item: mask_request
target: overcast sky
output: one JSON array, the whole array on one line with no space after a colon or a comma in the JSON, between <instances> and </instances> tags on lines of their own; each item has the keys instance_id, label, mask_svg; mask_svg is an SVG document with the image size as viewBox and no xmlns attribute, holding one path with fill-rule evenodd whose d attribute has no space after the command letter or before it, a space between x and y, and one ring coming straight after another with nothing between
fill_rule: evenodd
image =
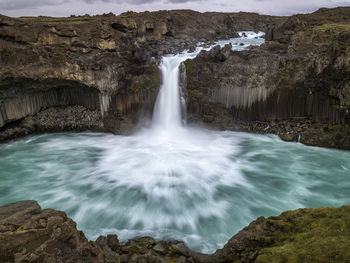
<instances>
[{"instance_id":1,"label":"overcast sky","mask_svg":"<svg viewBox=\"0 0 350 263\"><path fill-rule=\"evenodd\" d=\"M234 12L242 11L257 12L262 14L287 15L298 13L305 13L314 11L321 7L350 6L350 0L0 0L0 14L11 16L36 16L40 15L55 16L68 16L72 14L78 15L82 15L87 13L92 15L112 12L118 14L129 10L133 11L183 9L191 9L199 11L211 11Z\"/></svg>"}]
</instances>

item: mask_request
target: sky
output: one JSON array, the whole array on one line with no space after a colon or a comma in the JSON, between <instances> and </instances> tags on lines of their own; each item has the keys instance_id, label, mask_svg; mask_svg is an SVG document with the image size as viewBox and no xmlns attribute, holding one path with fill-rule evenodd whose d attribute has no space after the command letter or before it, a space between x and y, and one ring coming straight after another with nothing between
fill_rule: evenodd
<instances>
[{"instance_id":1,"label":"sky","mask_svg":"<svg viewBox=\"0 0 350 263\"><path fill-rule=\"evenodd\" d=\"M256 12L261 14L282 15L289 15L297 13L307 13L315 11L321 7L350 6L350 0L0 0L0 14L16 17L21 16L36 16L40 15L51 16L60 16L81 15L88 14L92 15L113 12L111 13L119 14L130 10L135 12L146 11L180 9L191 9L202 12L209 11L232 12L246 11L251 12Z\"/></svg>"}]
</instances>

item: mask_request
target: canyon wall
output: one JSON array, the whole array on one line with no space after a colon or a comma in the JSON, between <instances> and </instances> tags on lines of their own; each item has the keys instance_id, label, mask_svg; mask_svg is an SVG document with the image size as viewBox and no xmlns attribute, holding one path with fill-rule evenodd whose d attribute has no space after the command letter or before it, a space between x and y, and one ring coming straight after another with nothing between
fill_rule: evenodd
<instances>
[{"instance_id":1,"label":"canyon wall","mask_svg":"<svg viewBox=\"0 0 350 263\"><path fill-rule=\"evenodd\" d=\"M266 32L267 43L259 47L254 47L242 52L232 52L229 47L201 53L195 60L185 62L186 78L182 83L186 86L188 122L202 123L216 128L276 133L286 140L299 140L308 144L349 149L349 69L349 8L322 9L312 14L284 17L265 16L252 13L200 13L189 10L181 10L138 13L129 12L116 16L112 14L97 16L74 16L66 18L34 17L11 18L0 15L0 141L29 134L49 131L82 130L105 131L124 134L132 132L142 120L150 119L161 80L157 64L163 54L177 52L187 48L191 49L199 41L210 43L215 40L237 36L237 30L262 30Z\"/></svg>"},{"instance_id":2,"label":"canyon wall","mask_svg":"<svg viewBox=\"0 0 350 263\"><path fill-rule=\"evenodd\" d=\"M0 141L29 134L50 131L81 130L110 131L116 133L131 133L140 121L146 118L150 118L161 81L157 64L161 55L191 48L199 41L209 41L236 36L236 30L245 29L265 29L269 26L278 24L286 18L263 16L251 13L200 13L189 10L149 12L140 13L128 12L117 16L110 14L95 16L73 16L64 18L44 17L30 17L12 18L0 15Z\"/></svg>"},{"instance_id":3,"label":"canyon wall","mask_svg":"<svg viewBox=\"0 0 350 263\"><path fill-rule=\"evenodd\" d=\"M350 149L350 84L350 8L337 8L335 9L322 9L312 14L306 15L298 15L290 17L283 23L275 27L271 27L266 30L267 42L260 47L253 47L241 52L235 52L228 46L199 54L197 58L185 62L186 74L185 85L187 89L189 121L202 123L223 129L241 130L278 133L285 140L300 140L307 144Z\"/></svg>"}]
</instances>

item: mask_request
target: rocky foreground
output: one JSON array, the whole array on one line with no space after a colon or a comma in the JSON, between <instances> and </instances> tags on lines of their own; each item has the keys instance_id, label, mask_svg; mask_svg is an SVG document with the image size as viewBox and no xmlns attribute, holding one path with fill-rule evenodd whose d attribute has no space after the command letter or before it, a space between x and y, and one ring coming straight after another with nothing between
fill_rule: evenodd
<instances>
[{"instance_id":1,"label":"rocky foreground","mask_svg":"<svg viewBox=\"0 0 350 263\"><path fill-rule=\"evenodd\" d=\"M42 210L36 201L21 201L0 207L0 262L126 262L250 262L314 262L350 262L350 206L335 208L302 209L285 212L278 216L268 218L260 217L229 240L225 246L211 255L200 254L189 250L183 242L156 241L149 237L143 237L121 244L116 235L101 236L95 241L88 241L83 232L77 230L76 223L63 212L50 209Z\"/></svg>"}]
</instances>

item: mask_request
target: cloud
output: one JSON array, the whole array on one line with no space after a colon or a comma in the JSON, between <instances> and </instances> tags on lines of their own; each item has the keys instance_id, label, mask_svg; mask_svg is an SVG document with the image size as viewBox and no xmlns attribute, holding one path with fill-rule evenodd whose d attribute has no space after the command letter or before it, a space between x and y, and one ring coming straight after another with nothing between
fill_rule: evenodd
<instances>
[{"instance_id":1,"label":"cloud","mask_svg":"<svg viewBox=\"0 0 350 263\"><path fill-rule=\"evenodd\" d=\"M127 3L131 5L137 5L146 3L150 3L155 1L157 0L82 0L85 2L89 4L101 3L101 2L105 4L116 4Z\"/></svg>"},{"instance_id":2,"label":"cloud","mask_svg":"<svg viewBox=\"0 0 350 263\"><path fill-rule=\"evenodd\" d=\"M165 0L0 0L0 13L11 16L35 16L39 15L56 16L68 16L71 14L82 15L87 13L92 15L112 12L116 14L131 10L139 12L148 10L151 11L169 9L191 9L203 12L206 11L232 12L246 11L247 12L255 12L263 14L280 15L289 15L297 13L305 13L314 11L321 7L350 6L350 0L256 0Z\"/></svg>"},{"instance_id":3,"label":"cloud","mask_svg":"<svg viewBox=\"0 0 350 263\"><path fill-rule=\"evenodd\" d=\"M202 2L202 0L168 0L167 3L181 3L196 2Z\"/></svg>"},{"instance_id":4,"label":"cloud","mask_svg":"<svg viewBox=\"0 0 350 263\"><path fill-rule=\"evenodd\" d=\"M51 5L59 5L63 2L59 1L51 0L30 0L26 1L22 0L0 0L0 10L10 10L27 9L27 8L31 9L43 6Z\"/></svg>"}]
</instances>

